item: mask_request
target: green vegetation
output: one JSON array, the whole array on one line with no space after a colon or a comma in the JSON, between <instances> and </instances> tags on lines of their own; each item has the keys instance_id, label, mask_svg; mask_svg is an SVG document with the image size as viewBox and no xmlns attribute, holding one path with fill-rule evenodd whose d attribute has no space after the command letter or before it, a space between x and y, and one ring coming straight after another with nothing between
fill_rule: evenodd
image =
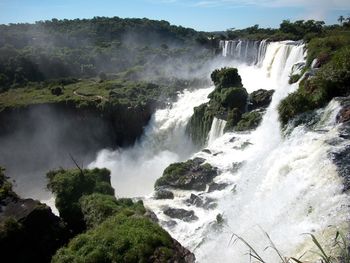
<instances>
[{"instance_id":1,"label":"green vegetation","mask_svg":"<svg viewBox=\"0 0 350 263\"><path fill-rule=\"evenodd\" d=\"M240 87L244 86L242 84L240 75L238 74L238 70L235 68L221 68L223 69L218 69L214 70L211 74L211 78L213 82L218 90L233 87Z\"/></svg>"},{"instance_id":2,"label":"green vegetation","mask_svg":"<svg viewBox=\"0 0 350 263\"><path fill-rule=\"evenodd\" d=\"M253 112L248 112L243 114L240 121L237 124L234 128L234 130L239 131L244 131L254 129L258 127L262 120L262 113L257 111L251 111Z\"/></svg>"},{"instance_id":3,"label":"green vegetation","mask_svg":"<svg viewBox=\"0 0 350 263\"><path fill-rule=\"evenodd\" d=\"M60 249L52 259L52 263L71 263L94 262L154 262L155 258L160 258L165 261L156 261L159 262L166 262L172 259L174 252L172 248L172 240L169 234L164 231L161 227L146 218L128 216L123 213L120 213L112 217L93 229L72 239L66 248Z\"/></svg>"},{"instance_id":4,"label":"green vegetation","mask_svg":"<svg viewBox=\"0 0 350 263\"><path fill-rule=\"evenodd\" d=\"M52 171L47 174L48 181L48 189L50 189L56 197L55 204L62 218L75 233L78 233L86 229L86 223L84 219L84 215L81 208L80 199L85 195L89 195L93 193L100 193L106 195L114 196L114 190L110 184L110 172L106 169L96 169L90 170L84 169L86 170L77 169L68 171L61 169L56 171ZM92 218L89 222L93 223Z\"/></svg>"},{"instance_id":5,"label":"green vegetation","mask_svg":"<svg viewBox=\"0 0 350 263\"><path fill-rule=\"evenodd\" d=\"M189 122L187 129L187 131L190 135L194 143L198 145L203 145L206 140L212 124L214 117L222 118L226 119L229 112L231 112L230 117L234 118L238 115L239 116L244 112L247 104L248 94L246 90L242 85L241 78L236 68L223 68L221 69L217 69L212 72L211 77L215 85L215 90L207 97L210 98L209 103L202 104L194 109L194 113ZM234 119L230 120L230 125L234 124ZM235 116L231 115L235 112Z\"/></svg>"},{"instance_id":6,"label":"green vegetation","mask_svg":"<svg viewBox=\"0 0 350 263\"><path fill-rule=\"evenodd\" d=\"M99 76L100 80L105 80L108 74L122 72L137 66L145 67L156 76L164 72L164 64L172 60L174 68L181 67L185 57L191 54L191 58L202 59L209 55L205 50L211 48L212 44L205 34L192 29L174 26L165 21L158 21L146 19L130 19L96 17L92 19L59 20L55 19L48 21L39 21L34 24L18 24L0 25L0 77L0 91L21 86L29 81L34 82L71 77L82 78ZM203 49L197 49L198 45Z\"/></svg>"},{"instance_id":7,"label":"green vegetation","mask_svg":"<svg viewBox=\"0 0 350 263\"><path fill-rule=\"evenodd\" d=\"M88 228L92 228L99 225L109 217L118 213L123 212L129 216L134 215L143 215L146 211L141 201L135 203L130 199L126 198L122 198L117 200L114 196L110 195L102 194L98 193L94 193L90 195L85 195L80 198L79 201L81 208L81 210Z\"/></svg>"},{"instance_id":8,"label":"green vegetation","mask_svg":"<svg viewBox=\"0 0 350 263\"><path fill-rule=\"evenodd\" d=\"M173 187L181 189L186 189L205 190L206 184L210 183L217 174L217 170L208 163L202 164L204 160L198 159L194 159L184 162L174 163L169 165L164 171L162 177L158 178L155 184L155 188L162 187Z\"/></svg>"},{"instance_id":9,"label":"green vegetation","mask_svg":"<svg viewBox=\"0 0 350 263\"><path fill-rule=\"evenodd\" d=\"M311 40L308 45L308 54L307 63L310 67L312 61L316 59L318 68L314 74L315 75L309 75L300 82L298 90L290 95L281 102L278 108L281 123L284 125L288 123L288 121L297 116L298 114L325 106L332 98L339 96L348 96L350 92L349 86L350 80L350 31L346 32L348 33L341 36L337 35L332 35L322 38L316 38Z\"/></svg>"},{"instance_id":10,"label":"green vegetation","mask_svg":"<svg viewBox=\"0 0 350 263\"><path fill-rule=\"evenodd\" d=\"M315 255L317 259L312 260L322 263L346 263L350 262L350 257L349 246L346 238L340 231L336 231L334 241L330 248L331 252L327 252L325 247L321 245L317 237L313 234L308 234L311 238L312 242L318 250L316 251L306 251L299 258L294 257L290 257L284 256L281 252L276 246L270 237L268 233L264 232L265 235L270 244L267 247L267 249L272 249L276 254L279 257L280 263L304 263L311 262L308 260L305 261L301 258L306 258L307 254L311 254ZM254 249L253 245L249 243L242 237L234 233L233 233L231 237L230 244L232 241L233 245L238 239L240 241L249 248L249 253L247 253L249 256L257 260L257 262L263 263L267 263L259 253Z\"/></svg>"},{"instance_id":11,"label":"green vegetation","mask_svg":"<svg viewBox=\"0 0 350 263\"><path fill-rule=\"evenodd\" d=\"M259 28L259 25L255 25L244 29L234 30L236 29L230 29L226 31L226 35L227 39L244 39L259 40L268 39L272 41L291 40L302 40L308 41L312 38L322 36L326 36L330 30L332 31L337 30L341 31L346 28L350 27L350 24L344 23L343 26L334 25L330 26L325 26L325 23L322 21L308 20L300 20L293 22L289 20L283 20L278 29L268 28Z\"/></svg>"},{"instance_id":12,"label":"green vegetation","mask_svg":"<svg viewBox=\"0 0 350 263\"><path fill-rule=\"evenodd\" d=\"M76 169L67 171L60 170L47 173L49 181L48 186L56 196L56 205L62 217L75 231L76 236L64 247L58 250L52 259L53 263L107 262L185 262L182 252L168 233L155 223L145 216L146 211L143 205L142 201L134 202L130 199L115 199L114 190L110 184L110 172L105 169L86 170ZM82 228L86 225L89 229Z\"/></svg>"},{"instance_id":13,"label":"green vegetation","mask_svg":"<svg viewBox=\"0 0 350 263\"><path fill-rule=\"evenodd\" d=\"M5 169L0 166L0 204L2 200L9 196L13 197L17 197L17 196L12 190L12 185L7 179L5 176L4 171L5 173Z\"/></svg>"},{"instance_id":14,"label":"green vegetation","mask_svg":"<svg viewBox=\"0 0 350 263\"><path fill-rule=\"evenodd\" d=\"M158 85L146 82L136 81L132 81L121 79L108 80L101 82L91 79L87 79L59 86L59 93L56 92L57 86L57 81L45 83L30 83L26 86L22 88L12 89L6 92L0 94L0 111L9 108L23 107L34 104L57 103L70 103L79 108L89 106L93 106L98 109L104 109L118 105L124 105L134 107L147 105L161 100L164 98L171 98L175 96L177 91L187 87L190 83L178 80L173 82Z\"/></svg>"}]
</instances>

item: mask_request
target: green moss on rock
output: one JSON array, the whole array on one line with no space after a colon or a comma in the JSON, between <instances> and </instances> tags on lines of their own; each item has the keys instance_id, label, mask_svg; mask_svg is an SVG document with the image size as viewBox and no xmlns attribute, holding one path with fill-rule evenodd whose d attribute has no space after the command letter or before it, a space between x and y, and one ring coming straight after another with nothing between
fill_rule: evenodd
<instances>
[{"instance_id":1,"label":"green moss on rock","mask_svg":"<svg viewBox=\"0 0 350 263\"><path fill-rule=\"evenodd\" d=\"M109 217L123 210L125 211L123 212L132 215L143 215L146 211L143 206L142 202L138 202L134 203L131 199L119 199L117 200L114 196L97 193L94 193L90 195L85 195L80 198L79 201L84 220L88 228L94 227L100 224Z\"/></svg>"},{"instance_id":2,"label":"green moss on rock","mask_svg":"<svg viewBox=\"0 0 350 263\"><path fill-rule=\"evenodd\" d=\"M114 196L114 190L111 186L110 181L110 172L106 169L96 169L90 170L81 170L77 169L69 170L62 170L52 171L47 174L47 178L49 179L48 188L52 191L56 198L55 202L56 206L60 213L60 215L63 219L74 232L80 232L84 230L86 226L84 219L84 216L81 209L80 198L85 195L89 195L93 193L97 193Z\"/></svg>"},{"instance_id":3,"label":"green moss on rock","mask_svg":"<svg viewBox=\"0 0 350 263\"><path fill-rule=\"evenodd\" d=\"M280 122L284 125L288 123L288 121L294 118L299 114L325 106L332 98L339 96L346 96L350 95L350 47L348 46L335 51L329 62L324 65L317 71L315 76L302 80L297 91L289 95L282 101L278 107Z\"/></svg>"},{"instance_id":4,"label":"green moss on rock","mask_svg":"<svg viewBox=\"0 0 350 263\"><path fill-rule=\"evenodd\" d=\"M237 124L234 129L237 131L245 131L254 129L258 127L262 120L262 113L258 111L253 111L251 112L245 113L243 114L241 119Z\"/></svg>"},{"instance_id":5,"label":"green moss on rock","mask_svg":"<svg viewBox=\"0 0 350 263\"><path fill-rule=\"evenodd\" d=\"M217 69L212 72L211 77L211 78L215 85L218 89L223 89L231 87L242 87L243 85L242 86L241 78L238 72L237 68L220 68L222 69Z\"/></svg>"},{"instance_id":6,"label":"green moss on rock","mask_svg":"<svg viewBox=\"0 0 350 263\"><path fill-rule=\"evenodd\" d=\"M192 189L196 190L201 191L205 190L207 184L211 182L216 175L217 177L217 169L213 167L207 163L203 164L204 160L197 158L195 159L186 161L186 162L173 163L166 168L163 173L163 176L158 179L155 184L155 187L170 187L189 190Z\"/></svg>"},{"instance_id":7,"label":"green moss on rock","mask_svg":"<svg viewBox=\"0 0 350 263\"><path fill-rule=\"evenodd\" d=\"M153 262L152 257L156 254L161 253L163 257L166 261L171 260L174 255L173 244L172 239L169 234L156 224L146 218L138 217L132 217L128 216L123 213L119 214L110 218L95 228L75 237L65 248L60 249L52 259L52 263L109 262Z\"/></svg>"},{"instance_id":8,"label":"green moss on rock","mask_svg":"<svg viewBox=\"0 0 350 263\"><path fill-rule=\"evenodd\" d=\"M242 115L241 111L237 108L234 108L228 112L226 126L225 124L224 132L233 130L234 128L238 123L241 119Z\"/></svg>"}]
</instances>

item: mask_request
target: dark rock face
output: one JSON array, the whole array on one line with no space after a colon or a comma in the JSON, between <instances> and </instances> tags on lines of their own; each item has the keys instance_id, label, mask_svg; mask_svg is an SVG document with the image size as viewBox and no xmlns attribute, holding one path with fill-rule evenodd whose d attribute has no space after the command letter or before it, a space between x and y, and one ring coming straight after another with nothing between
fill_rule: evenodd
<instances>
[{"instance_id":1,"label":"dark rock face","mask_svg":"<svg viewBox=\"0 0 350 263\"><path fill-rule=\"evenodd\" d=\"M134 143L137 138L143 133L143 128L148 122L153 112L153 106L137 107L128 108L127 106L118 105L100 110L93 106L89 106L78 108L73 104L62 104L33 105L25 108L4 110L0 114L0 164L6 167L8 176L18 181L18 194L36 193L38 188L45 189L45 172L60 167L71 168L73 164L69 153L80 163L86 164L93 161L98 151L105 148L113 148L117 146L126 146ZM45 199L49 196L39 193L34 198Z\"/></svg>"},{"instance_id":2,"label":"dark rock face","mask_svg":"<svg viewBox=\"0 0 350 263\"><path fill-rule=\"evenodd\" d=\"M164 210L164 214L172 218L174 218L182 220L186 222L197 220L198 218L192 210L179 209L175 208L166 208L168 209Z\"/></svg>"},{"instance_id":3,"label":"dark rock face","mask_svg":"<svg viewBox=\"0 0 350 263\"><path fill-rule=\"evenodd\" d=\"M204 201L198 196L194 194L191 194L190 198L185 201L188 203L194 205L198 207L202 207L204 203Z\"/></svg>"},{"instance_id":4,"label":"dark rock face","mask_svg":"<svg viewBox=\"0 0 350 263\"><path fill-rule=\"evenodd\" d=\"M248 110L251 110L249 111L259 108L264 108L268 107L272 99L273 93L274 95L274 90L268 90L260 89L258 90L253 92L249 95L250 101L250 102L248 105Z\"/></svg>"},{"instance_id":5,"label":"dark rock face","mask_svg":"<svg viewBox=\"0 0 350 263\"><path fill-rule=\"evenodd\" d=\"M350 106L346 107L345 107L341 109L336 118L338 123L342 123L346 122L350 120Z\"/></svg>"},{"instance_id":6,"label":"dark rock face","mask_svg":"<svg viewBox=\"0 0 350 263\"><path fill-rule=\"evenodd\" d=\"M0 251L2 259L10 259L10 262L50 262L52 256L58 248L64 245L68 240L69 234L62 222L61 219L54 215L49 207L37 201L30 199L6 199L1 203L0 212Z\"/></svg>"},{"instance_id":7,"label":"dark rock face","mask_svg":"<svg viewBox=\"0 0 350 263\"><path fill-rule=\"evenodd\" d=\"M343 178L344 182L344 187L343 191L348 191L350 188L350 162L349 164L350 156L350 146L348 146L338 152L331 153L331 157L337 168L339 175Z\"/></svg>"},{"instance_id":8,"label":"dark rock face","mask_svg":"<svg viewBox=\"0 0 350 263\"><path fill-rule=\"evenodd\" d=\"M203 164L204 159L198 158L185 162L172 164L165 169L163 176L156 181L155 187L170 187L182 189L187 190L191 190L204 191L208 183L212 182L213 178L217 176L217 169L213 167L209 164Z\"/></svg>"},{"instance_id":9,"label":"dark rock face","mask_svg":"<svg viewBox=\"0 0 350 263\"><path fill-rule=\"evenodd\" d=\"M164 189L160 189L155 192L154 198L159 200L160 199L174 199L174 195L171 191Z\"/></svg>"}]
</instances>

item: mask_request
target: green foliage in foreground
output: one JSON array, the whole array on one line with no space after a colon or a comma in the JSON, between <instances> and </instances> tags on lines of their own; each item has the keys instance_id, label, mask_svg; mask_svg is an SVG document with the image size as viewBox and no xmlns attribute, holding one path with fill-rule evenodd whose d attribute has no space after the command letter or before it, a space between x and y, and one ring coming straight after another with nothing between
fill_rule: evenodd
<instances>
[{"instance_id":1,"label":"green foliage in foreground","mask_svg":"<svg viewBox=\"0 0 350 263\"><path fill-rule=\"evenodd\" d=\"M74 232L80 232L85 229L86 225L80 203L80 198L85 195L89 195L93 193L99 193L114 197L114 190L111 186L110 181L110 171L106 169L98 169L96 168L92 170L83 169L85 170L76 169L72 170L65 170L61 169L56 171L52 171L47 174L47 177L49 181L47 187L52 191L56 198L55 203L56 206L59 211L62 218ZM93 223L95 221L91 219L89 222Z\"/></svg>"},{"instance_id":2,"label":"green foliage in foreground","mask_svg":"<svg viewBox=\"0 0 350 263\"><path fill-rule=\"evenodd\" d=\"M307 254L313 254L317 256L317 262L324 263L350 263L350 256L349 245L347 239L340 231L336 231L336 232L333 244L331 248L326 249L319 241L316 236L312 234L307 234L310 236L313 243L317 249L317 251L307 251L298 258L294 257L287 257L282 254L274 243L270 237L268 233L264 232L265 235L270 244L266 248L272 249L280 259L279 263L306 263L311 261L304 261L302 258ZM256 259L259 263L267 263L259 253L254 249L254 245L249 243L242 237L234 233L233 233L231 237L230 243L234 243L238 240L244 244L250 249L248 255L252 258ZM328 252L329 249L331 249L331 252Z\"/></svg>"},{"instance_id":3,"label":"green foliage in foreground","mask_svg":"<svg viewBox=\"0 0 350 263\"><path fill-rule=\"evenodd\" d=\"M80 198L79 201L84 218L84 220L89 228L96 227L104 221L109 217L118 213L122 211L128 215L143 215L146 211L141 201L134 203L131 199L125 198L117 199L113 196L104 194L94 193L90 195L85 195Z\"/></svg>"},{"instance_id":4,"label":"green foliage in foreground","mask_svg":"<svg viewBox=\"0 0 350 263\"><path fill-rule=\"evenodd\" d=\"M173 253L172 249L172 240L169 234L156 224L146 218L133 216L131 217L122 212L108 219L98 226L72 239L66 248L60 249L52 259L52 263L81 263L92 262L90 263L101 262L154 262L151 256L161 257L166 262L171 258Z\"/></svg>"}]
</instances>

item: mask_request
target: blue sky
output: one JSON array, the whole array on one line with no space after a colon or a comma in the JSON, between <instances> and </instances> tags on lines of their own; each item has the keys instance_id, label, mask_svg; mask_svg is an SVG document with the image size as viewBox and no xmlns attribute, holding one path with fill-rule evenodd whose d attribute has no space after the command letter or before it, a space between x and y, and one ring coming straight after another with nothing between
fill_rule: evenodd
<instances>
[{"instance_id":1,"label":"blue sky","mask_svg":"<svg viewBox=\"0 0 350 263\"><path fill-rule=\"evenodd\" d=\"M339 15L350 16L350 0L94 0L0 0L0 23L4 24L22 22L31 22L56 18L60 19L89 18L96 16L110 16L147 18L160 20L161 19L166 20L176 25L180 25L206 31L225 30L229 28L242 28L256 24L258 24L262 27L278 27L279 23L284 19L296 20L301 19L317 19L324 20L328 24L336 23Z\"/></svg>"}]
</instances>

